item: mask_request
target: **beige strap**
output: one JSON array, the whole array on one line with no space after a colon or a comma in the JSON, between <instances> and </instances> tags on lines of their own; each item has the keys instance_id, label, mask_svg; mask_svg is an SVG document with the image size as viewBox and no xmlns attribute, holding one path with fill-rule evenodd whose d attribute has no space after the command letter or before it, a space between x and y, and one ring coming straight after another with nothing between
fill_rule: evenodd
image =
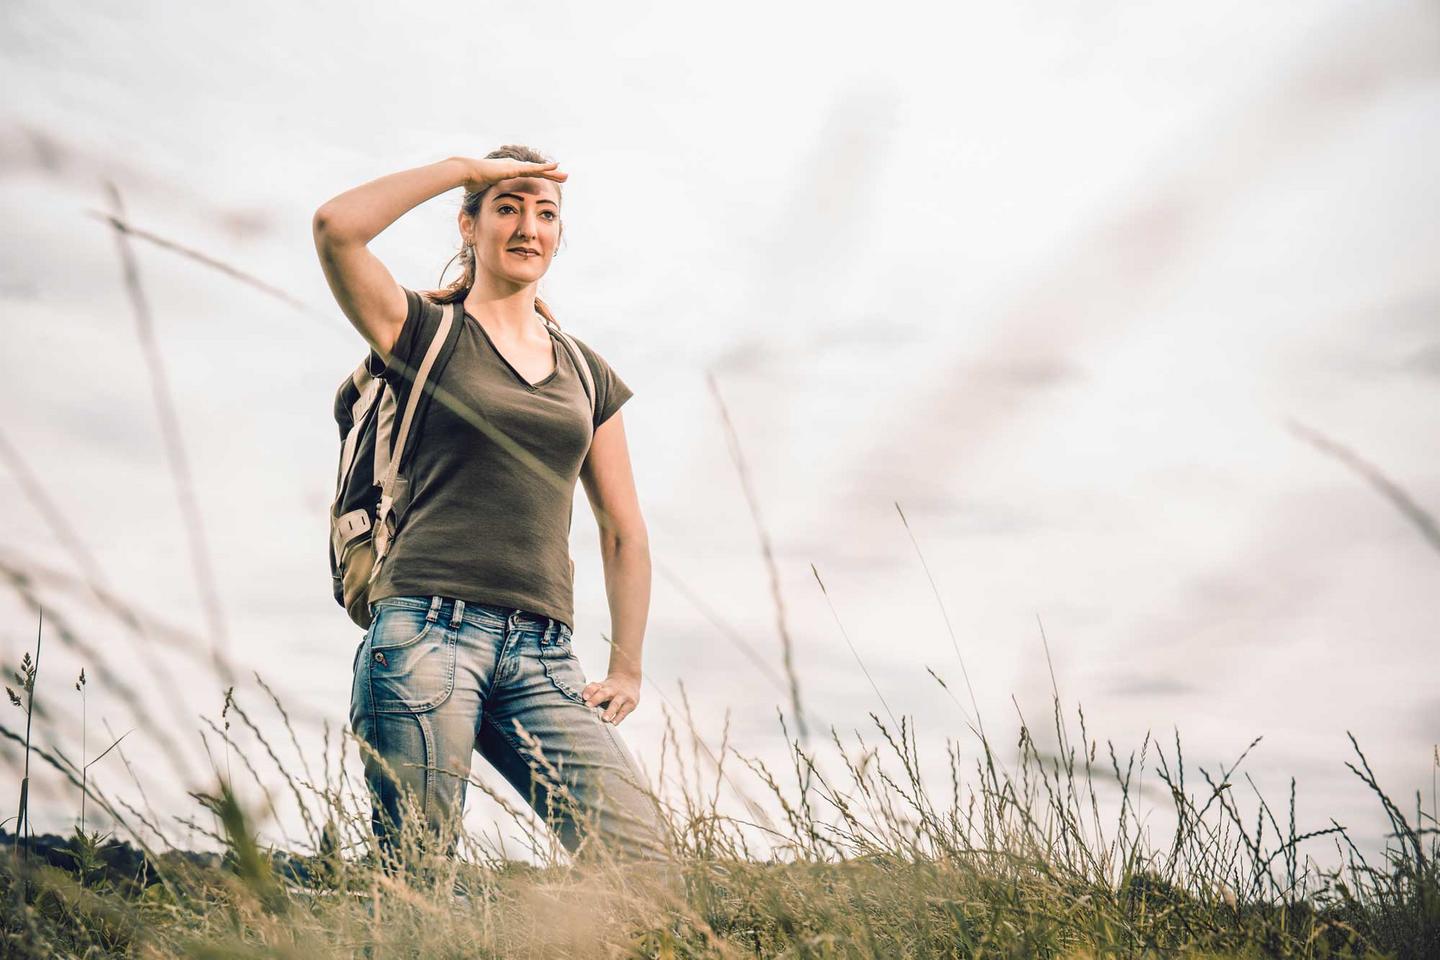
<instances>
[{"instance_id":1,"label":"beige strap","mask_svg":"<svg viewBox=\"0 0 1440 960\"><path fill-rule=\"evenodd\" d=\"M337 491L336 504L343 493L344 482L350 471L354 460L358 438L361 432L361 421L368 412L381 386L380 381L372 379L365 387L361 395L351 409L351 427L343 443L337 479Z\"/></svg>"},{"instance_id":2,"label":"beige strap","mask_svg":"<svg viewBox=\"0 0 1440 960\"><path fill-rule=\"evenodd\" d=\"M592 374L589 365L575 341L566 333L553 320L546 316L547 325L552 333L560 337L569 350L585 384L591 407L592 415L592 421L598 403L598 399Z\"/></svg>"},{"instance_id":3,"label":"beige strap","mask_svg":"<svg viewBox=\"0 0 1440 960\"><path fill-rule=\"evenodd\" d=\"M431 340L408 396L406 405L395 441L395 447L381 485L381 495L377 511L374 537L377 559L376 570L389 545L389 531L385 521L393 505L393 492L415 411L432 367L447 337L457 312L457 304L452 302L447 304L437 329Z\"/></svg>"},{"instance_id":4,"label":"beige strap","mask_svg":"<svg viewBox=\"0 0 1440 960\"><path fill-rule=\"evenodd\" d=\"M589 366L574 339L564 332L543 300L537 297L535 301L535 309L550 330L561 338L568 349L585 385L590 402L592 414L592 422L598 403L598 398Z\"/></svg>"},{"instance_id":5,"label":"beige strap","mask_svg":"<svg viewBox=\"0 0 1440 960\"><path fill-rule=\"evenodd\" d=\"M376 432L371 475L375 484L381 483L389 468L392 433L396 410L395 393L393 389L387 389L382 392L376 414Z\"/></svg>"}]
</instances>

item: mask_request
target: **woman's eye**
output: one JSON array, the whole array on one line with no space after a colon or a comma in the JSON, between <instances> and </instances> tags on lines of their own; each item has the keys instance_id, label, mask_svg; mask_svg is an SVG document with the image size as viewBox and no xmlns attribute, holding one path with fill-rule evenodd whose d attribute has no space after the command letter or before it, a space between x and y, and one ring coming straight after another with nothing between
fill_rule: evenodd
<instances>
[{"instance_id":1,"label":"woman's eye","mask_svg":"<svg viewBox=\"0 0 1440 960\"><path fill-rule=\"evenodd\" d=\"M515 212L517 208L514 205L506 203L500 205L495 208L497 213ZM541 211L549 220L554 220L558 218L558 214L552 210Z\"/></svg>"}]
</instances>

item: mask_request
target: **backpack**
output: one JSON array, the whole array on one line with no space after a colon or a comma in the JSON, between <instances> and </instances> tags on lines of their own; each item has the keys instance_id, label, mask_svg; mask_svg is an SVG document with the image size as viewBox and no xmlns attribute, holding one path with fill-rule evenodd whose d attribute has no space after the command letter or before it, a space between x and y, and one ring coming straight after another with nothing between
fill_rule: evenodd
<instances>
[{"instance_id":1,"label":"backpack","mask_svg":"<svg viewBox=\"0 0 1440 960\"><path fill-rule=\"evenodd\" d=\"M409 484L402 471L406 454L415 447L406 441L415 433L462 330L458 302L446 303L438 326L427 345L396 425L398 402L394 388L382 377L386 366L373 349L337 390L333 411L342 443L330 519L329 553L333 596L359 628L368 629L371 623L369 591L394 541L409 502ZM560 328L544 303L537 298L536 307L547 327L571 355L589 400L592 422L597 401L592 371L574 340Z\"/></svg>"}]
</instances>

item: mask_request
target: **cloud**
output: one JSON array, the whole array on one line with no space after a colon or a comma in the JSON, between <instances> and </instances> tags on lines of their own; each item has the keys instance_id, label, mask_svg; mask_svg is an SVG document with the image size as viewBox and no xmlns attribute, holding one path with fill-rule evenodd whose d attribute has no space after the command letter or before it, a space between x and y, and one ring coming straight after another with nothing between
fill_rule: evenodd
<instances>
[{"instance_id":1,"label":"cloud","mask_svg":"<svg viewBox=\"0 0 1440 960\"><path fill-rule=\"evenodd\" d=\"M1176 697L1199 693L1201 688L1197 685L1174 677L1138 674L1130 674L1116 678L1107 685L1105 692L1111 695L1129 697Z\"/></svg>"},{"instance_id":2,"label":"cloud","mask_svg":"<svg viewBox=\"0 0 1440 960\"><path fill-rule=\"evenodd\" d=\"M1415 373L1427 378L1440 379L1440 341L1435 341L1412 352L1402 363L1402 368L1407 371Z\"/></svg>"}]
</instances>

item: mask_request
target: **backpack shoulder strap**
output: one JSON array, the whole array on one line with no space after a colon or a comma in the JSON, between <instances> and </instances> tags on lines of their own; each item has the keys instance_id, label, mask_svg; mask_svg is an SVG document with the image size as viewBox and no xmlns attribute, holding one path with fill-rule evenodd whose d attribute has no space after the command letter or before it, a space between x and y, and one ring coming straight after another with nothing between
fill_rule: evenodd
<instances>
[{"instance_id":1,"label":"backpack shoulder strap","mask_svg":"<svg viewBox=\"0 0 1440 960\"><path fill-rule=\"evenodd\" d=\"M592 372L575 340L562 330L545 302L537 297L535 301L535 309L543 319L547 327L561 342L570 354L575 365L581 376L583 386L589 400L592 414L592 423L595 414L598 401Z\"/></svg>"},{"instance_id":2,"label":"backpack shoulder strap","mask_svg":"<svg viewBox=\"0 0 1440 960\"><path fill-rule=\"evenodd\" d=\"M446 304L437 329L429 344L408 395L395 440L388 467L381 484L381 496L378 519L383 519L392 506L395 483L409 434L414 421L416 409L430 379L431 371L447 342L457 314L457 303Z\"/></svg>"},{"instance_id":3,"label":"backpack shoulder strap","mask_svg":"<svg viewBox=\"0 0 1440 960\"><path fill-rule=\"evenodd\" d=\"M547 317L546 322L548 327L570 354L575 365L579 371L585 391L589 400L593 421L598 401L592 371L582 352L572 337L563 331L551 318Z\"/></svg>"}]
</instances>

